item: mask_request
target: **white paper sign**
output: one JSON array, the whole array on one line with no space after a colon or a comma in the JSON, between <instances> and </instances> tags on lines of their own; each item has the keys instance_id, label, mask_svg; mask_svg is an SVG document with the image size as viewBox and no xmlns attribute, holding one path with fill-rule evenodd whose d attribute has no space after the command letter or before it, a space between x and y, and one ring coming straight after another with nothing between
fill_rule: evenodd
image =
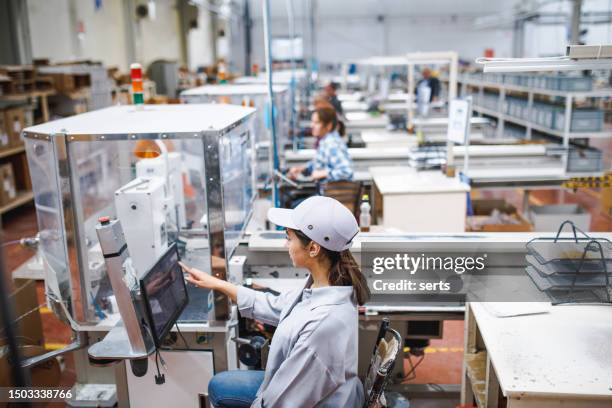
<instances>
[{"instance_id":1,"label":"white paper sign","mask_svg":"<svg viewBox=\"0 0 612 408\"><path fill-rule=\"evenodd\" d=\"M458 144L465 144L467 138L469 122L469 119L471 112L469 101L456 99L450 102L449 111L449 119L447 133L448 140Z\"/></svg>"}]
</instances>

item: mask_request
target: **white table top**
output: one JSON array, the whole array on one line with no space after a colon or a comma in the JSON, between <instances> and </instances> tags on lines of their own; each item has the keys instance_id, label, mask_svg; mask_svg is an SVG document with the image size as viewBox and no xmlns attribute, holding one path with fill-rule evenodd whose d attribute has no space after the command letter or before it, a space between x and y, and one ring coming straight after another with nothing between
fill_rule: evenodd
<instances>
[{"instance_id":1,"label":"white table top","mask_svg":"<svg viewBox=\"0 0 612 408\"><path fill-rule=\"evenodd\" d=\"M475 180L502 180L512 181L547 180L565 180L568 178L563 167L559 166L554 167L522 168L521 167L505 168L468 168L467 174L470 179Z\"/></svg>"},{"instance_id":2,"label":"white table top","mask_svg":"<svg viewBox=\"0 0 612 408\"><path fill-rule=\"evenodd\" d=\"M408 93L402 92L392 92L387 96L387 100L391 102L404 102L408 101L410 96Z\"/></svg>"},{"instance_id":3,"label":"white table top","mask_svg":"<svg viewBox=\"0 0 612 408\"><path fill-rule=\"evenodd\" d=\"M612 399L612 306L589 306L585 305L555 306L550 308L548 313L522 316L499 318L489 313L484 304L472 303L470 305L496 372L504 395L522 397L526 395L539 396L573 396L580 397L589 396Z\"/></svg>"},{"instance_id":4,"label":"white table top","mask_svg":"<svg viewBox=\"0 0 612 408\"><path fill-rule=\"evenodd\" d=\"M368 103L365 102L348 100L349 101L343 101L342 104L343 111L346 113L353 112L360 112L367 111L368 107Z\"/></svg>"},{"instance_id":5,"label":"white table top","mask_svg":"<svg viewBox=\"0 0 612 408\"><path fill-rule=\"evenodd\" d=\"M448 127L448 117L435 117L431 118L415 118L413 122L415 126L430 127L435 127L433 126L442 127ZM471 125L482 125L489 124L490 120L486 118L478 117L472 117L470 120Z\"/></svg>"},{"instance_id":6,"label":"white table top","mask_svg":"<svg viewBox=\"0 0 612 408\"><path fill-rule=\"evenodd\" d=\"M343 92L339 92L337 95L338 99L343 103L346 101L359 101L363 99L364 95L360 92L353 92L349 93Z\"/></svg>"},{"instance_id":7,"label":"white table top","mask_svg":"<svg viewBox=\"0 0 612 408\"><path fill-rule=\"evenodd\" d=\"M370 172L373 181L376 185L378 190L382 195L405 194L420 194L437 193L460 192L466 192L470 191L470 186L462 182L457 178L448 178L439 171L418 171L413 168L405 166L387 166L385 167L370 167Z\"/></svg>"},{"instance_id":8,"label":"white table top","mask_svg":"<svg viewBox=\"0 0 612 408\"><path fill-rule=\"evenodd\" d=\"M409 104L406 96L405 100L397 100L395 101L391 98L389 102L385 102L380 105L380 108L386 111L406 111L409 109L415 109L418 105L413 102ZM445 101L437 101L429 104L429 108L442 108L446 105Z\"/></svg>"},{"instance_id":9,"label":"white table top","mask_svg":"<svg viewBox=\"0 0 612 408\"><path fill-rule=\"evenodd\" d=\"M379 124L382 128L388 123L388 119L387 115L381 114L377 115L373 115L367 112L349 112L345 115L347 123L346 122L347 126L355 126L367 124Z\"/></svg>"},{"instance_id":10,"label":"white table top","mask_svg":"<svg viewBox=\"0 0 612 408\"><path fill-rule=\"evenodd\" d=\"M413 147L418 144L417 139L415 135L411 135L405 132L380 131L376 130L367 130L361 133L361 139L366 145L375 144L383 144L397 146L397 145Z\"/></svg>"},{"instance_id":11,"label":"white table top","mask_svg":"<svg viewBox=\"0 0 612 408\"><path fill-rule=\"evenodd\" d=\"M384 148L378 147L376 148L349 148L348 153L352 160L367 160L390 159L408 159L411 150L407 147L403 148L391 147ZM306 161L314 158L316 151L315 149L302 149L295 151L287 151L284 153L286 161Z\"/></svg>"},{"instance_id":12,"label":"white table top","mask_svg":"<svg viewBox=\"0 0 612 408\"><path fill-rule=\"evenodd\" d=\"M503 244L510 250L523 250L526 243L535 238L547 237L554 238L556 233L533 232L529 233L505 233L497 232L493 233L469 232L459 234L453 233L420 234L397 232L370 232L368 233L360 233L355 237L351 251L355 253L360 253L362 244L368 242L405 242L409 245L417 245L422 248L435 241L437 246L441 242L453 243L456 249L457 243L466 242L466 249L475 242ZM250 234L248 246L250 252L286 252L286 240L284 231L257 231ZM598 233L598 237L612 239L612 233ZM571 232L562 233L563 237L571 238ZM372 229L378 229L380 226L372 226Z\"/></svg>"},{"instance_id":13,"label":"white table top","mask_svg":"<svg viewBox=\"0 0 612 408\"><path fill-rule=\"evenodd\" d=\"M546 147L543 145L476 145L468 147L469 158L499 158L503 159L513 157L546 157ZM428 157L439 157L441 151L444 157L446 157L446 149L443 148L439 151L429 149L411 150L410 159L424 159ZM461 159L465 156L466 146L453 146L453 157ZM487 168L480 168L476 171L480 177L488 177L487 171L495 169L491 166L487 166ZM533 171L533 169L526 169L522 174L529 175L529 171ZM516 166L505 170L513 171ZM541 174L548 176L551 175L546 172Z\"/></svg>"},{"instance_id":14,"label":"white table top","mask_svg":"<svg viewBox=\"0 0 612 408\"><path fill-rule=\"evenodd\" d=\"M409 134L405 131L394 131L382 128L380 129L366 129L360 132L360 136L363 142L367 144L390 143L395 143L399 140L408 140L413 141L416 145L416 136ZM447 140L447 134L445 130L441 129L424 131L424 137L426 141L435 142L443 142ZM485 140L484 134L477 132L470 133L470 140L473 142L477 142ZM501 138L500 141L504 141Z\"/></svg>"},{"instance_id":15,"label":"white table top","mask_svg":"<svg viewBox=\"0 0 612 408\"><path fill-rule=\"evenodd\" d=\"M236 95L240 96L247 95L268 95L269 88L268 88L267 84L219 84L217 85L208 85L192 88L181 92L181 96L229 96ZM281 93L287 91L289 87L282 85L274 85L273 89L275 93Z\"/></svg>"}]
</instances>

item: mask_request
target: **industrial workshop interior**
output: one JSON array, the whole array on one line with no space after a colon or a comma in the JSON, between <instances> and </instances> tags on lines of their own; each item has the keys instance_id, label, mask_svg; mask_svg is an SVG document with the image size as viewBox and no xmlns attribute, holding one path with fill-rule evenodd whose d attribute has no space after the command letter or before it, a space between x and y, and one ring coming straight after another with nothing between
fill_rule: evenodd
<instances>
[{"instance_id":1,"label":"industrial workshop interior","mask_svg":"<svg viewBox=\"0 0 612 408\"><path fill-rule=\"evenodd\" d=\"M612 408L612 0L0 0L0 407L261 408Z\"/></svg>"}]
</instances>

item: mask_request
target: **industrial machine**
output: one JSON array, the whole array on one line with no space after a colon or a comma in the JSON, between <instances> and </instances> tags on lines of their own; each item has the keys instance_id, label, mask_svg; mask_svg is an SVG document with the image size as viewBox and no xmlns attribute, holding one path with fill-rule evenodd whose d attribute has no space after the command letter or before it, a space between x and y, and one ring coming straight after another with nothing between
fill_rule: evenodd
<instances>
[{"instance_id":1,"label":"industrial machine","mask_svg":"<svg viewBox=\"0 0 612 408\"><path fill-rule=\"evenodd\" d=\"M183 282L181 272L167 266L175 263L178 256L187 264L223 279L227 278L228 263L250 218L254 191L251 173L253 157L251 145L253 108L218 104L117 106L27 128L23 133L31 175L40 234L40 251L44 265L47 302L54 312L74 330L74 342L66 348L26 361L25 365L32 365L69 351L74 351L77 379L70 406L85 406L93 401L100 406L111 406L117 402L133 406L169 405L198 406L198 395L205 392L207 382L216 371L238 368L235 339L237 322L235 309L225 296L189 286L177 302L162 307L158 294L168 290L182 292L167 284ZM187 381L175 373L192 371L196 366L200 373ZM159 327L155 320L161 308L170 313ZM165 262L160 277L154 273L159 262ZM165 372L165 380L153 367L159 366L159 360Z\"/></svg>"}]
</instances>

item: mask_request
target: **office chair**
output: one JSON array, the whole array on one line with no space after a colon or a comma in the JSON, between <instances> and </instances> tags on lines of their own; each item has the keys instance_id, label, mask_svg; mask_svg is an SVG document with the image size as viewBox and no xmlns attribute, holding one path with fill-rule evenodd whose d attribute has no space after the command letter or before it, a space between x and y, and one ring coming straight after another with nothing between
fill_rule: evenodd
<instances>
[{"instance_id":1,"label":"office chair","mask_svg":"<svg viewBox=\"0 0 612 408\"><path fill-rule=\"evenodd\" d=\"M402 342L401 335L395 330L389 327L390 322L388 318L384 318L381 323L368 370L366 375L364 384L365 392L365 401L364 408L381 408L387 406L384 394L384 390L393 371L394 366L397 359L400 354ZM388 333L392 338L388 341L384 340Z\"/></svg>"},{"instance_id":2,"label":"office chair","mask_svg":"<svg viewBox=\"0 0 612 408\"><path fill-rule=\"evenodd\" d=\"M321 184L321 191L322 195L336 199L351 211L357 219L358 214L362 189L362 182L346 181L334 181Z\"/></svg>"}]
</instances>

